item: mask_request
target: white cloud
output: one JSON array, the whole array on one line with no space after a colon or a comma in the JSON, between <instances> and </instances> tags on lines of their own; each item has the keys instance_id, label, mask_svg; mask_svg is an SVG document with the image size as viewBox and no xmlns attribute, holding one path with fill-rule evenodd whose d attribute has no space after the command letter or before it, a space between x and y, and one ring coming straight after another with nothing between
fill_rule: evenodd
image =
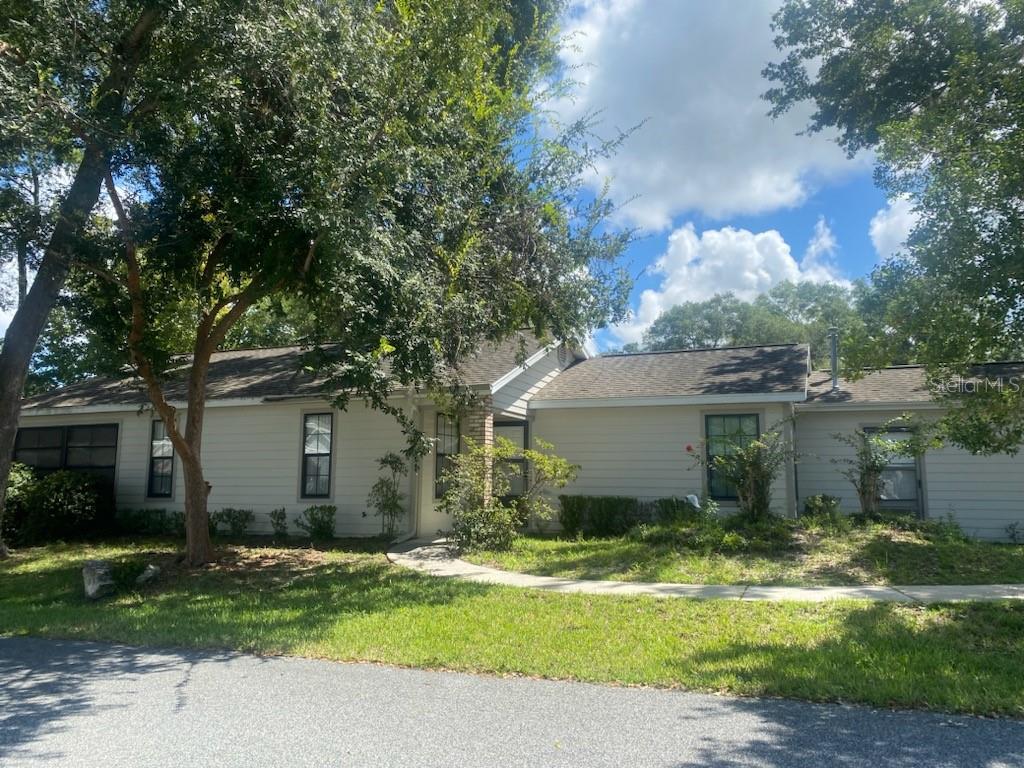
<instances>
[{"instance_id":1,"label":"white cloud","mask_svg":"<svg viewBox=\"0 0 1024 768\"><path fill-rule=\"evenodd\" d=\"M666 0L582 0L570 14L566 27L576 48L562 55L581 85L574 98L560 103L556 111L567 121L589 111L600 111L600 132L608 133L647 121L611 160L598 166L599 176L612 178L612 194L618 200L639 196L622 211L628 221L652 230L668 229L677 214L697 211L719 219L735 214L765 212L801 204L817 182L863 167L863 161L851 162L825 135L796 136L806 125L808 109L797 109L775 121L766 116L769 105L759 97L770 84L761 77L762 67L780 56L773 46L770 19L777 0L745 0L740 11L733 2L676 2Z\"/></svg>"},{"instance_id":2,"label":"white cloud","mask_svg":"<svg viewBox=\"0 0 1024 768\"><path fill-rule=\"evenodd\" d=\"M660 256L651 269L651 273L663 275L658 289L648 289L642 292L639 305L629 320L613 328L612 332L620 343L639 342L645 331L662 312L679 303L707 299L717 293L732 292L741 299L750 300L782 281L845 282L831 261L839 245L826 221L819 218L802 260L795 259L789 245L777 230L769 230L759 233L728 227L698 233L691 222L670 233L666 252Z\"/></svg>"},{"instance_id":3,"label":"white cloud","mask_svg":"<svg viewBox=\"0 0 1024 768\"><path fill-rule=\"evenodd\" d=\"M880 259L886 259L903 251L905 242L917 221L917 215L913 210L911 202L906 197L899 197L889 201L886 207L879 210L870 221L869 232L872 243Z\"/></svg>"}]
</instances>

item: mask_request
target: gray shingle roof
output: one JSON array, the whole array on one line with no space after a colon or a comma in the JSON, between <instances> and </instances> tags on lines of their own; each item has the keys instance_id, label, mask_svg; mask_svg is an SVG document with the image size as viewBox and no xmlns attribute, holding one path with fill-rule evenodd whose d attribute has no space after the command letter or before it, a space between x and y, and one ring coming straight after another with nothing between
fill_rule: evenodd
<instances>
[{"instance_id":1,"label":"gray shingle roof","mask_svg":"<svg viewBox=\"0 0 1024 768\"><path fill-rule=\"evenodd\" d=\"M322 383L302 368L303 347L285 347L231 350L215 353L211 359L208 381L208 398L212 400L244 398L257 399L314 396L321 392ZM101 405L124 405L134 407L150 403L140 380L131 376L121 379L95 377L28 399L22 409ZM488 386L520 364L520 334L498 344L484 346L479 353L467 359L459 369L462 382L469 386ZM164 386L165 395L172 401L185 401L187 365L174 372ZM531 335L522 334L527 357L544 345Z\"/></svg>"},{"instance_id":2,"label":"gray shingle roof","mask_svg":"<svg viewBox=\"0 0 1024 768\"><path fill-rule=\"evenodd\" d=\"M592 358L581 362L563 372L534 396L533 401L551 401L616 398L727 395L804 394L808 363L808 347L803 344L759 346L611 355Z\"/></svg>"},{"instance_id":3,"label":"gray shingle roof","mask_svg":"<svg viewBox=\"0 0 1024 768\"><path fill-rule=\"evenodd\" d=\"M886 368L869 373L854 382L841 378L839 390L835 392L831 391L831 374L827 371L814 371L808 379L808 403L820 404L923 403L933 400L927 380L925 369L918 365L905 365ZM983 363L974 367L971 373L965 380L976 382L984 378L994 381L1000 377L1009 385L1008 377L1016 377L1024 385L1024 363L1017 362Z\"/></svg>"}]
</instances>

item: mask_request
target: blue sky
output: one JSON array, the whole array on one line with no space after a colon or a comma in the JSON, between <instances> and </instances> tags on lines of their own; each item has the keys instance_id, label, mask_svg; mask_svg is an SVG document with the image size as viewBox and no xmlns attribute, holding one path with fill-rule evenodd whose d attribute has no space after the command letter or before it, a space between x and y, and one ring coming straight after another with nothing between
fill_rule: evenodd
<instances>
[{"instance_id":1,"label":"blue sky","mask_svg":"<svg viewBox=\"0 0 1024 768\"><path fill-rule=\"evenodd\" d=\"M784 279L845 282L867 274L880 259L897 252L914 220L905 200L889 200L872 184L872 157L847 158L828 135L797 135L807 124L809 105L774 120L767 116L768 106L760 97L768 85L760 75L765 64L778 58L769 22L779 0L578 0L564 22L569 42L562 57L577 84L572 98L555 104L555 111L564 122L592 112L600 115L599 129L608 134L640 124L619 153L598 168L592 181L595 188L609 178L614 199L631 201L620 212L619 223L640 228L642 235L626 255L629 268L638 277L632 298L632 317L626 322L598 333L594 340L598 350L637 340L657 315L674 304L728 291L749 299Z\"/></svg>"},{"instance_id":2,"label":"blue sky","mask_svg":"<svg viewBox=\"0 0 1024 768\"><path fill-rule=\"evenodd\" d=\"M748 300L782 280L848 281L867 274L878 261L898 251L914 220L906 200L888 200L872 183L872 157L865 155L850 160L827 135L797 135L806 125L810 107L771 120L761 95L767 87L760 70L779 55L773 46L770 22L778 0L575 0L564 23L567 42L561 57L577 86L570 97L549 105L563 123L587 114L599 115L598 130L608 137L642 123L614 157L602 163L591 180L595 190L609 179L614 200L626 201L617 223L639 228L641 235L626 255L627 266L637 278L631 301L632 315L626 322L597 332L591 345L598 351L639 340L655 317L675 304L730 291ZM6 328L10 313L0 306L0 329Z\"/></svg>"}]
</instances>

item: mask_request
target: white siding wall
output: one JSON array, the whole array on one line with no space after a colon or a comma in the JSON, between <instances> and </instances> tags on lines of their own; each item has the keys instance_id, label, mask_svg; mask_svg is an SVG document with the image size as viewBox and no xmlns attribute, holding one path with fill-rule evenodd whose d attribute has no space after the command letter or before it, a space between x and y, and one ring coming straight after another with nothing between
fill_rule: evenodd
<instances>
[{"instance_id":1,"label":"white siding wall","mask_svg":"<svg viewBox=\"0 0 1024 768\"><path fill-rule=\"evenodd\" d=\"M496 418L526 419L529 399L560 373L563 368L559 362L557 349L552 349L544 356L495 393L493 397L493 411Z\"/></svg>"},{"instance_id":2,"label":"white siding wall","mask_svg":"<svg viewBox=\"0 0 1024 768\"><path fill-rule=\"evenodd\" d=\"M1006 525L1019 521L1024 528L1024 456L976 456L956 448L949 447L929 452L920 461L924 512L929 518L942 519L950 516L970 535L993 540L1006 539ZM832 460L851 457L854 451L831 437L836 432L849 434L858 427L878 426L899 414L892 411L835 411L824 412L800 412L797 418L797 448L801 455L798 471L798 488L801 508L807 496L823 493L839 497L843 511L854 512L860 510L856 494L850 482L839 473L843 467Z\"/></svg>"},{"instance_id":3,"label":"white siding wall","mask_svg":"<svg viewBox=\"0 0 1024 768\"><path fill-rule=\"evenodd\" d=\"M720 413L759 413L761 429L780 421L786 412L779 404L755 404L741 408L704 406L652 406L589 408L545 409L533 411L531 436L552 442L556 453L581 466L578 480L566 489L565 493L588 495L619 495L648 498L702 494L705 488L705 474L686 450L688 443L699 451L704 437L704 415ZM789 501L791 473L783 472L773 488L773 505L781 513L790 513L792 505Z\"/></svg>"},{"instance_id":4,"label":"white siding wall","mask_svg":"<svg viewBox=\"0 0 1024 768\"><path fill-rule=\"evenodd\" d=\"M330 411L329 405L317 406L307 402L230 407L208 407L205 419L203 450L204 474L212 486L209 502L211 512L227 506L253 509L256 516L253 532L270 532L268 513L275 508L285 507L291 520L309 505L321 503L338 506L336 531L339 536L379 534L382 522L367 507L367 494L380 473L376 460L389 450L400 451L406 442L394 418L355 403L345 412L335 412L332 469L332 497L325 499L304 499L299 496L302 413ZM37 426L98 423L119 423L116 479L118 507L183 509L183 481L180 463L176 457L173 498L146 499L151 413L128 412L55 416L22 416L21 426Z\"/></svg>"}]
</instances>

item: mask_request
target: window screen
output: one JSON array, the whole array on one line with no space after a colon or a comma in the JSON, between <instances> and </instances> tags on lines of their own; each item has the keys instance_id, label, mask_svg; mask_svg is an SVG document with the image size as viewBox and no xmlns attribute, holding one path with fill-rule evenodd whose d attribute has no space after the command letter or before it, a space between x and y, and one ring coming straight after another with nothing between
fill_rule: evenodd
<instances>
[{"instance_id":1,"label":"window screen","mask_svg":"<svg viewBox=\"0 0 1024 768\"><path fill-rule=\"evenodd\" d=\"M709 415L705 417L706 444L708 465L708 493L712 498L729 500L738 498L735 485L719 475L714 468L714 457L719 456L728 456L739 447L743 447L759 437L759 420L757 414L730 414L728 415Z\"/></svg>"},{"instance_id":2,"label":"window screen","mask_svg":"<svg viewBox=\"0 0 1024 768\"><path fill-rule=\"evenodd\" d=\"M457 420L444 414L438 414L436 420L435 472L434 494L436 499L442 497L449 487L443 480L445 472L453 467L451 457L460 452L459 424Z\"/></svg>"},{"instance_id":3,"label":"window screen","mask_svg":"<svg viewBox=\"0 0 1024 768\"><path fill-rule=\"evenodd\" d=\"M331 413L305 414L303 424L302 497L321 498L330 496L330 483L332 440L332 421L333 417Z\"/></svg>"},{"instance_id":4,"label":"window screen","mask_svg":"<svg viewBox=\"0 0 1024 768\"><path fill-rule=\"evenodd\" d=\"M150 461L149 469L148 496L153 497L166 498L172 496L173 482L173 464L174 450L163 420L153 420L151 430Z\"/></svg>"},{"instance_id":5,"label":"window screen","mask_svg":"<svg viewBox=\"0 0 1024 768\"><path fill-rule=\"evenodd\" d=\"M525 492L528 467L525 459L521 457L504 461L507 469L506 475L510 484L509 496L513 497L522 496ZM527 447L527 422L502 422L495 424L494 429L495 440L502 438L509 440L521 451Z\"/></svg>"},{"instance_id":6,"label":"window screen","mask_svg":"<svg viewBox=\"0 0 1024 768\"><path fill-rule=\"evenodd\" d=\"M115 471L118 429L117 424L100 424L34 428L21 428L16 437L14 459L40 471L50 471L59 469L84 470L113 481Z\"/></svg>"}]
</instances>

